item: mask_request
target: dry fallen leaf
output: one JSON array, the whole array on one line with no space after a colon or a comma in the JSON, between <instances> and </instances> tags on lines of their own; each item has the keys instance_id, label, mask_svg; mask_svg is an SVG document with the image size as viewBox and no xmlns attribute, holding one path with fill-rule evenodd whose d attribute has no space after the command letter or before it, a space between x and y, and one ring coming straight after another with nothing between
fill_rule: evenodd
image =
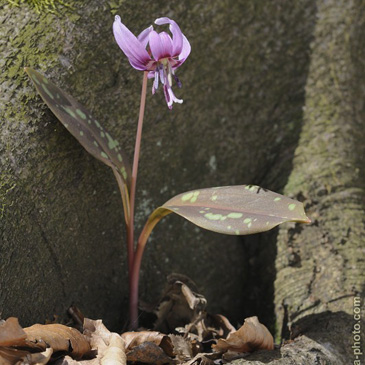
<instances>
[{"instance_id":1,"label":"dry fallen leaf","mask_svg":"<svg viewBox=\"0 0 365 365\"><path fill-rule=\"evenodd\" d=\"M170 334L169 337L172 343L173 347L173 355L177 361L181 362L186 361L194 356L191 341L181 336Z\"/></svg>"},{"instance_id":2,"label":"dry fallen leaf","mask_svg":"<svg viewBox=\"0 0 365 365\"><path fill-rule=\"evenodd\" d=\"M157 331L143 331L139 332L124 332L121 337L125 341L126 347L126 352L128 361L135 361L153 364L163 364L172 362L170 356L173 356L173 346L169 337Z\"/></svg>"},{"instance_id":3,"label":"dry fallen leaf","mask_svg":"<svg viewBox=\"0 0 365 365\"><path fill-rule=\"evenodd\" d=\"M101 320L93 320L85 318L83 326L84 328L84 334L89 340L93 352L96 357L92 359L88 360L75 361L71 357L67 356L57 361L54 365L126 365L125 343L121 336L115 333L110 332L104 325Z\"/></svg>"},{"instance_id":4,"label":"dry fallen leaf","mask_svg":"<svg viewBox=\"0 0 365 365\"><path fill-rule=\"evenodd\" d=\"M28 354L25 358L24 363L27 364L31 364L42 365L47 364L49 360L50 360L53 353L53 349L51 348L47 348L44 352L38 353Z\"/></svg>"},{"instance_id":5,"label":"dry fallen leaf","mask_svg":"<svg viewBox=\"0 0 365 365\"><path fill-rule=\"evenodd\" d=\"M136 362L140 362L144 363L157 365L168 364L172 364L172 359L165 353L163 349L154 343L150 342L146 342L134 347L131 351L127 352L127 357L128 361Z\"/></svg>"},{"instance_id":6,"label":"dry fallen leaf","mask_svg":"<svg viewBox=\"0 0 365 365\"><path fill-rule=\"evenodd\" d=\"M257 350L263 349L272 350L274 349L273 337L265 326L259 322L257 316L245 319L244 325L236 331L229 334L227 339L219 339L216 345L212 345L213 349L218 352L228 351L241 352L251 352Z\"/></svg>"},{"instance_id":7,"label":"dry fallen leaf","mask_svg":"<svg viewBox=\"0 0 365 365\"><path fill-rule=\"evenodd\" d=\"M48 346L52 348L54 353L59 351L63 351L69 354L75 359L79 359L91 350L90 345L86 338L76 329L59 324L50 324L46 325L37 324L23 329L27 336L27 345L34 344L39 348L41 344L45 351Z\"/></svg>"},{"instance_id":8,"label":"dry fallen leaf","mask_svg":"<svg viewBox=\"0 0 365 365\"><path fill-rule=\"evenodd\" d=\"M110 337L109 344L104 353L104 355L101 360L101 365L126 365L127 361L126 355L125 352L125 344L123 339L118 334L114 333L112 333Z\"/></svg>"},{"instance_id":9,"label":"dry fallen leaf","mask_svg":"<svg viewBox=\"0 0 365 365\"><path fill-rule=\"evenodd\" d=\"M0 364L14 364L18 362L22 362L32 364L46 364L55 352L69 354L75 358L80 358L86 353L90 351L90 346L88 341L80 332L73 328L58 324L52 324L44 325L36 324L30 327L22 329L18 322L18 319L10 317L7 321L0 323Z\"/></svg>"},{"instance_id":10,"label":"dry fallen leaf","mask_svg":"<svg viewBox=\"0 0 365 365\"><path fill-rule=\"evenodd\" d=\"M145 342L151 342L157 345L158 346L160 345L162 340L162 339L167 336L157 331L143 331L139 332L124 332L121 336L125 342L126 349L127 351Z\"/></svg>"},{"instance_id":11,"label":"dry fallen leaf","mask_svg":"<svg viewBox=\"0 0 365 365\"><path fill-rule=\"evenodd\" d=\"M206 299L202 296L193 292L186 284L181 281L178 280L174 281L170 281L156 312L157 318L155 325L155 329L164 333L173 333L176 328L185 326L188 324L196 322L197 319L205 309L207 303Z\"/></svg>"},{"instance_id":12,"label":"dry fallen leaf","mask_svg":"<svg viewBox=\"0 0 365 365\"><path fill-rule=\"evenodd\" d=\"M5 321L0 321L0 347L5 346L3 347L10 346L19 346L23 345L26 338L26 334L22 328L19 324L18 319L14 317L10 317Z\"/></svg>"}]
</instances>

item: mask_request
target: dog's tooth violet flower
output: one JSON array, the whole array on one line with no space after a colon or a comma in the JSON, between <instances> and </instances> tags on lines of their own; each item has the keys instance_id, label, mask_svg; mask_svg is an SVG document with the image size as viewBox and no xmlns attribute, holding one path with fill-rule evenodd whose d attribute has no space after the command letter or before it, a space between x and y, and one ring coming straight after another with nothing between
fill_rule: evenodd
<instances>
[{"instance_id":1,"label":"dog's tooth violet flower","mask_svg":"<svg viewBox=\"0 0 365 365\"><path fill-rule=\"evenodd\" d=\"M164 94L168 106L171 110L173 102L182 104L183 100L176 98L172 90L172 79L174 79L178 87L181 87L181 83L175 74L175 70L182 65L189 55L191 50L190 43L181 31L176 22L166 17L159 18L155 20L155 24L159 25L168 24L172 37L166 32L157 33L151 26L142 31L137 38L122 22L120 18L117 14L113 26L113 32L117 43L127 57L130 63L135 69L143 71L149 71L148 78L154 78L152 93L154 94L160 82L163 86Z\"/></svg>"}]
</instances>

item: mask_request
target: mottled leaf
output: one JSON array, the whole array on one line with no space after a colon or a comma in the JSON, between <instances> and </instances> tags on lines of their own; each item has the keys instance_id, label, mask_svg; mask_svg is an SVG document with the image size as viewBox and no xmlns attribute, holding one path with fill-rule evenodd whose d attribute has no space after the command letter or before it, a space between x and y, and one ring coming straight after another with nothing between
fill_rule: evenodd
<instances>
[{"instance_id":1,"label":"mottled leaf","mask_svg":"<svg viewBox=\"0 0 365 365\"><path fill-rule=\"evenodd\" d=\"M114 169L121 175L125 184L129 187L130 175L130 166L126 156L119 144L119 142L112 138L105 128L93 117L89 111L72 97L68 95L45 77L36 71L30 68L24 68L30 77L42 98L51 110L68 130L90 154Z\"/></svg>"},{"instance_id":2,"label":"mottled leaf","mask_svg":"<svg viewBox=\"0 0 365 365\"><path fill-rule=\"evenodd\" d=\"M310 223L310 219L306 215L304 211L303 204L297 201L254 185L242 185L238 186L232 186L211 188L196 190L180 194L171 199L153 212L150 216L141 235L141 241L144 242L148 237L153 228L161 218L173 212L185 218L200 227L216 232L233 235L244 235L267 231L284 222L293 222Z\"/></svg>"}]
</instances>

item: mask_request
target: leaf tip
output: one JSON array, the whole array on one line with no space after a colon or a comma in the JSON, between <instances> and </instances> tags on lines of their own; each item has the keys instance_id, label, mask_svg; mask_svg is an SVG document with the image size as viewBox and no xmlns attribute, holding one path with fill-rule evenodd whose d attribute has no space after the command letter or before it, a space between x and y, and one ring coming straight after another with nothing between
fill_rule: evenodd
<instances>
[{"instance_id":1,"label":"leaf tip","mask_svg":"<svg viewBox=\"0 0 365 365\"><path fill-rule=\"evenodd\" d=\"M312 223L311 219L307 216L306 215L306 219L302 222L308 224Z\"/></svg>"}]
</instances>

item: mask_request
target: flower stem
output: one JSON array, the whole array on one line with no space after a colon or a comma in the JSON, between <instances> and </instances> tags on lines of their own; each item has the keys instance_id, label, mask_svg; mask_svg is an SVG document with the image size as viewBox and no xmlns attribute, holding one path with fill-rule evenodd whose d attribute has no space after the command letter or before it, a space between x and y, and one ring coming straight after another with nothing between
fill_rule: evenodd
<instances>
[{"instance_id":1,"label":"flower stem","mask_svg":"<svg viewBox=\"0 0 365 365\"><path fill-rule=\"evenodd\" d=\"M132 303L132 297L135 297L133 290L133 284L132 286L134 271L133 272L134 252L134 216L135 200L137 176L141 142L143 122L146 101L147 81L148 72L145 70L143 77L139 115L136 138L133 163L130 192L130 217L127 229L127 242L128 260L129 282L129 299L130 297L129 306L131 323L133 323L132 314L138 318L138 303ZM137 282L138 280L138 272L137 277Z\"/></svg>"}]
</instances>

